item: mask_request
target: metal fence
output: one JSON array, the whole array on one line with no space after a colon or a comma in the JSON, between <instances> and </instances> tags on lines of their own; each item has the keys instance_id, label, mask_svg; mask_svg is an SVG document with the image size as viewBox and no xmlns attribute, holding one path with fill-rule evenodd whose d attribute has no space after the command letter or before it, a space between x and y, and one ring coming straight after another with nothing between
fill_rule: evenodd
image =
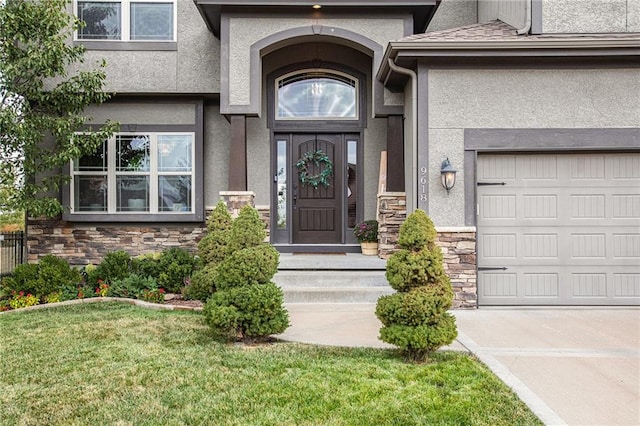
<instances>
[{"instance_id":1,"label":"metal fence","mask_svg":"<svg viewBox=\"0 0 640 426\"><path fill-rule=\"evenodd\" d=\"M0 233L0 276L8 275L12 273L16 266L22 264L25 259L25 235L23 231L18 231L16 232Z\"/></svg>"}]
</instances>

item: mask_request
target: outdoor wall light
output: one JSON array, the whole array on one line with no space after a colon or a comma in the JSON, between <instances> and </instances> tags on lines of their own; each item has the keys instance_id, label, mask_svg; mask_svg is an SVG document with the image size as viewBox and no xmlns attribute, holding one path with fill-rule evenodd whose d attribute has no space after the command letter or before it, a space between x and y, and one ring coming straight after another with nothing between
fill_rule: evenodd
<instances>
[{"instance_id":1,"label":"outdoor wall light","mask_svg":"<svg viewBox=\"0 0 640 426\"><path fill-rule=\"evenodd\" d=\"M314 4L312 7L313 9L318 10L322 8L323 7L319 4Z\"/></svg>"},{"instance_id":2,"label":"outdoor wall light","mask_svg":"<svg viewBox=\"0 0 640 426\"><path fill-rule=\"evenodd\" d=\"M441 171L441 181L442 185L446 190L448 195L451 189L455 186L456 176L457 171L453 168L448 158L442 162Z\"/></svg>"}]
</instances>

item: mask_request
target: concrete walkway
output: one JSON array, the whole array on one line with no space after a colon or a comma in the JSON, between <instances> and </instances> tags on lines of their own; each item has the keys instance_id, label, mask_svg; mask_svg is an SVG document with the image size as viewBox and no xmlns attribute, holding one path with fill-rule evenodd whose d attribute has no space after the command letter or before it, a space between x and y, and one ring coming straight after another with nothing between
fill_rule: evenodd
<instances>
[{"instance_id":1,"label":"concrete walkway","mask_svg":"<svg viewBox=\"0 0 640 426\"><path fill-rule=\"evenodd\" d=\"M457 319L459 338L449 349L468 350L473 353L517 393L539 418L549 425L640 425L640 308L587 309L564 308L546 309L521 309L482 309L471 311L453 311ZM286 340L323 345L344 346L389 347L377 339L380 324L374 314L375 304L350 304L336 305L288 304L292 325L280 338Z\"/></svg>"}]
</instances>

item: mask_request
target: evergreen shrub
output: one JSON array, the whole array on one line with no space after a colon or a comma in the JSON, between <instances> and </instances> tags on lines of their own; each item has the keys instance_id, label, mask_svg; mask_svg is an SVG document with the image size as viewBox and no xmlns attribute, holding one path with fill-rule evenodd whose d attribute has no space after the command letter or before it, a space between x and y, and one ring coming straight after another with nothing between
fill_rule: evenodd
<instances>
[{"instance_id":1,"label":"evergreen shrub","mask_svg":"<svg viewBox=\"0 0 640 426\"><path fill-rule=\"evenodd\" d=\"M59 294L68 286L77 286L81 283L82 279L80 272L72 267L64 260L50 254L45 256L36 264L23 264L16 267L12 276L4 278L1 285L3 294L7 295L14 292L19 293L30 294L36 297L39 301L44 302L55 294Z\"/></svg>"},{"instance_id":2,"label":"evergreen shrub","mask_svg":"<svg viewBox=\"0 0 640 426\"><path fill-rule=\"evenodd\" d=\"M85 268L87 283L91 286L96 287L99 279L110 285L116 280L120 280L126 278L132 271L132 264L131 257L124 249L107 253L101 262L94 268Z\"/></svg>"},{"instance_id":3,"label":"evergreen shrub","mask_svg":"<svg viewBox=\"0 0 640 426\"><path fill-rule=\"evenodd\" d=\"M159 273L157 277L158 285L162 288L171 293L179 293L198 266L198 261L196 257L184 249L177 247L173 247L162 252L158 260L158 267Z\"/></svg>"},{"instance_id":4,"label":"evergreen shrub","mask_svg":"<svg viewBox=\"0 0 640 426\"><path fill-rule=\"evenodd\" d=\"M232 219L224 202L220 201L212 212L207 221L207 234L202 238L198 244L198 253L201 259L204 264L213 264L221 262L227 256Z\"/></svg>"},{"instance_id":5,"label":"evergreen shrub","mask_svg":"<svg viewBox=\"0 0 640 426\"><path fill-rule=\"evenodd\" d=\"M206 265L197 271L196 270L185 287L183 287L182 292L183 297L187 300L199 300L205 303L209 297L215 292L215 279L217 266L213 265Z\"/></svg>"},{"instance_id":6,"label":"evergreen shrub","mask_svg":"<svg viewBox=\"0 0 640 426\"><path fill-rule=\"evenodd\" d=\"M398 347L407 358L418 361L425 360L430 352L453 342L457 335L455 318L446 311L451 307L454 296L449 277L445 273L442 254L436 243L437 234L432 222L423 210L415 210L400 227L399 244L401 249L390 257L387 263L386 278L397 293L379 298L376 307L376 315L383 325L380 331L380 339Z\"/></svg>"},{"instance_id":7,"label":"evergreen shrub","mask_svg":"<svg viewBox=\"0 0 640 426\"><path fill-rule=\"evenodd\" d=\"M275 248L269 244L262 243L257 246L239 250L234 252L218 266L215 278L215 287L220 290L233 287L254 284L264 284L269 282L272 277L276 274L279 261L279 254Z\"/></svg>"},{"instance_id":8,"label":"evergreen shrub","mask_svg":"<svg viewBox=\"0 0 640 426\"><path fill-rule=\"evenodd\" d=\"M114 280L109 288L108 296L128 298L140 298L140 295L146 290L158 290L158 283L154 277L141 275L134 273L132 273L121 279Z\"/></svg>"},{"instance_id":9,"label":"evergreen shrub","mask_svg":"<svg viewBox=\"0 0 640 426\"><path fill-rule=\"evenodd\" d=\"M279 259L278 252L270 245L263 242L266 236L265 225L260 219L257 211L250 206L245 206L231 225L225 259L220 264L214 264L214 282L215 292L208 298L203 311L207 322L216 338L227 341L263 339L272 334L282 333L289 325L288 313L284 307L284 298L282 290L271 281L276 272Z\"/></svg>"}]
</instances>

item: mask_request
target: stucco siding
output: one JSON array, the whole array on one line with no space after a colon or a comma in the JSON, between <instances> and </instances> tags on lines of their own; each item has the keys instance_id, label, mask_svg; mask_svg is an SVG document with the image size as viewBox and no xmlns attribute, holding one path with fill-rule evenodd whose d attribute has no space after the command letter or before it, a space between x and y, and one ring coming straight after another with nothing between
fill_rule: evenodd
<instances>
[{"instance_id":1,"label":"stucco siding","mask_svg":"<svg viewBox=\"0 0 640 426\"><path fill-rule=\"evenodd\" d=\"M270 35L286 30L314 25L338 28L348 30L362 35L374 41L384 48L390 40L401 38L404 34L405 22L404 18L368 19L318 19L292 18L231 17L229 21L229 61L228 65L229 73L229 105L234 106L250 105L251 101L251 46L255 43Z\"/></svg>"},{"instance_id":2,"label":"stucco siding","mask_svg":"<svg viewBox=\"0 0 640 426\"><path fill-rule=\"evenodd\" d=\"M266 125L266 116L264 113L261 118L247 118L247 150L248 154L247 163L247 168L248 190L255 192L256 196L255 201L256 205L269 205L273 179L271 178L270 159L270 132Z\"/></svg>"},{"instance_id":3,"label":"stucco siding","mask_svg":"<svg viewBox=\"0 0 640 426\"><path fill-rule=\"evenodd\" d=\"M556 128L636 128L640 122L640 70L632 69L597 70L541 70L531 71L509 70L429 70L429 126L430 212L437 226L464 226L464 179L463 170L464 128L529 128L533 129ZM439 169L442 161L447 155L458 172L457 184L448 197L439 182Z\"/></svg>"},{"instance_id":4,"label":"stucco siding","mask_svg":"<svg viewBox=\"0 0 640 426\"><path fill-rule=\"evenodd\" d=\"M477 0L443 0L427 28L427 32L443 30L473 24L478 22L478 9Z\"/></svg>"},{"instance_id":5,"label":"stucco siding","mask_svg":"<svg viewBox=\"0 0 640 426\"><path fill-rule=\"evenodd\" d=\"M638 23L640 11L637 0L609 0L602 2L593 2L581 0L542 0L542 32L547 33L596 33L619 32L629 32L638 31Z\"/></svg>"},{"instance_id":6,"label":"stucco siding","mask_svg":"<svg viewBox=\"0 0 640 426\"><path fill-rule=\"evenodd\" d=\"M228 189L229 152L230 126L224 117L220 115L218 106L211 106L207 105L204 109L204 162L203 166L204 170L204 203L205 207L214 207L217 203L219 199L219 193Z\"/></svg>"},{"instance_id":7,"label":"stucco siding","mask_svg":"<svg viewBox=\"0 0 640 426\"><path fill-rule=\"evenodd\" d=\"M86 61L82 68L93 67L96 62L105 59L107 63L107 77L105 87L107 91L122 93L219 93L220 87L219 59L220 55L220 43L207 28L194 3L190 0L177 0L177 50L88 50L85 55ZM126 42L117 47L127 48ZM111 46L120 42L106 42Z\"/></svg>"},{"instance_id":8,"label":"stucco siding","mask_svg":"<svg viewBox=\"0 0 640 426\"><path fill-rule=\"evenodd\" d=\"M627 32L640 32L640 1L635 0L633 1L627 1Z\"/></svg>"},{"instance_id":9,"label":"stucco siding","mask_svg":"<svg viewBox=\"0 0 640 426\"><path fill-rule=\"evenodd\" d=\"M105 103L105 104L90 106L85 110L85 114L93 118L93 123L105 123L107 120L116 121L122 124L157 125L172 125L195 124L196 110L195 104L163 103Z\"/></svg>"},{"instance_id":10,"label":"stucco siding","mask_svg":"<svg viewBox=\"0 0 640 426\"><path fill-rule=\"evenodd\" d=\"M464 207L465 198L464 189L464 130L460 128L442 129L432 129L428 132L429 148L428 152L429 162L429 173L428 177L429 187L429 213L436 225L441 227L452 226L465 226ZM447 157L452 165L457 171L455 187L448 194L441 184L440 172L442 163Z\"/></svg>"}]
</instances>

